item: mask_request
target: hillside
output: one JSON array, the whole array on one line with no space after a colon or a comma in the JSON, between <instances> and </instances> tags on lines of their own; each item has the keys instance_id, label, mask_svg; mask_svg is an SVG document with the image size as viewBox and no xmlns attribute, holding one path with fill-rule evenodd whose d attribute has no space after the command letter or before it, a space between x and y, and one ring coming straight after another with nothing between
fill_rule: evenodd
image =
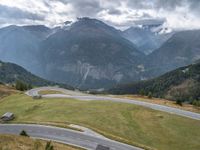
<instances>
[{"instance_id":1,"label":"hillside","mask_svg":"<svg viewBox=\"0 0 200 150\"><path fill-rule=\"evenodd\" d=\"M146 76L149 77L154 77L162 74L175 69L179 67L185 66L193 63L199 59L200 59L200 30L189 30L187 31L181 31L177 33L176 33L159 48L149 55L147 57L145 60Z\"/></svg>"},{"instance_id":2,"label":"hillside","mask_svg":"<svg viewBox=\"0 0 200 150\"><path fill-rule=\"evenodd\" d=\"M5 63L0 61L0 82L6 84L10 84L14 83L18 80L22 81L28 84L30 84L34 86L41 86L58 85L67 88L73 89L72 87L62 84L57 84L53 82L48 81L39 77L35 75L34 75L23 68L15 64L11 63Z\"/></svg>"},{"instance_id":3,"label":"hillside","mask_svg":"<svg viewBox=\"0 0 200 150\"><path fill-rule=\"evenodd\" d=\"M44 150L46 145L47 141L34 139L28 137L12 135L2 135L1 133L0 138L0 149L5 150L5 149L8 150L26 150L36 149L37 150ZM55 150L82 150L79 148L77 148L62 144L54 142L50 143L53 145L54 149Z\"/></svg>"},{"instance_id":4,"label":"hillside","mask_svg":"<svg viewBox=\"0 0 200 150\"><path fill-rule=\"evenodd\" d=\"M18 93L16 92L18 91L13 88L8 86L2 85L4 84L0 83L0 99L6 96L8 96L14 93Z\"/></svg>"},{"instance_id":5,"label":"hillside","mask_svg":"<svg viewBox=\"0 0 200 150\"><path fill-rule=\"evenodd\" d=\"M117 94L142 94L147 95L151 92L154 97L167 98L165 99L175 100L179 100L184 101L191 102L195 100L200 100L200 63L196 63L198 64L193 64L188 66L177 69L171 72L165 74L157 78L145 81L137 82L127 85L122 85L114 88L109 91L110 93Z\"/></svg>"},{"instance_id":6,"label":"hillside","mask_svg":"<svg viewBox=\"0 0 200 150\"><path fill-rule=\"evenodd\" d=\"M10 63L8 63L0 62L0 82L5 83L13 83L17 80L20 80L29 84L31 84L36 86L47 85L52 83L41 78L34 75L27 71L23 68L17 65Z\"/></svg>"}]
</instances>

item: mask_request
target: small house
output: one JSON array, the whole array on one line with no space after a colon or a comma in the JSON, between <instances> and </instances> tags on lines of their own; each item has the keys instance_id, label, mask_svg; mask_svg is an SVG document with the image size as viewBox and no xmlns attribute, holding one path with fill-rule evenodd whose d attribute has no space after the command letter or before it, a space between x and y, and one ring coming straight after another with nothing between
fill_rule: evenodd
<instances>
[{"instance_id":1,"label":"small house","mask_svg":"<svg viewBox=\"0 0 200 150\"><path fill-rule=\"evenodd\" d=\"M13 120L15 116L14 115L13 113L9 112L5 113L1 118L2 121L8 121Z\"/></svg>"},{"instance_id":2,"label":"small house","mask_svg":"<svg viewBox=\"0 0 200 150\"><path fill-rule=\"evenodd\" d=\"M97 145L96 150L110 150L110 148L102 145Z\"/></svg>"}]
</instances>

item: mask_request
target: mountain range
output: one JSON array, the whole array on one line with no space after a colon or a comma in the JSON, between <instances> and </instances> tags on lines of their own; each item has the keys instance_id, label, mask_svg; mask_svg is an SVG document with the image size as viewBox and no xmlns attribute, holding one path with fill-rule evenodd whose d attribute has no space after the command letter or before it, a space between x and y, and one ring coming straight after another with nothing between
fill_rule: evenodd
<instances>
[{"instance_id":1,"label":"mountain range","mask_svg":"<svg viewBox=\"0 0 200 150\"><path fill-rule=\"evenodd\" d=\"M179 67L191 64L200 58L200 31L198 30L181 31L161 33L160 25L158 26L154 26L132 27L124 31L117 30L113 27L108 25L103 22L96 19L86 18L80 18L75 22L66 22L61 26L50 28L42 25L24 26L9 26L0 29L0 60L15 63L23 67L32 73L45 79L52 81L71 85L81 89L92 89L109 88L118 84L153 78Z\"/></svg>"}]
</instances>

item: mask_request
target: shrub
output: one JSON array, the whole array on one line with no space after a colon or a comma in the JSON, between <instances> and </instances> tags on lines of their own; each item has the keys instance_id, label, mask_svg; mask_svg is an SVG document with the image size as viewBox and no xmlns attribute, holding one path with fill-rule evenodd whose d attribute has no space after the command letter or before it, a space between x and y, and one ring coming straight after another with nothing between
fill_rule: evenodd
<instances>
[{"instance_id":1,"label":"shrub","mask_svg":"<svg viewBox=\"0 0 200 150\"><path fill-rule=\"evenodd\" d=\"M30 84L26 84L25 82L18 80L17 80L15 84L15 87L16 89L21 91L25 91L29 89L32 89L32 85Z\"/></svg>"},{"instance_id":2,"label":"shrub","mask_svg":"<svg viewBox=\"0 0 200 150\"><path fill-rule=\"evenodd\" d=\"M39 140L35 140L34 145L34 146L33 150L37 150L42 149L40 148L44 146L42 144Z\"/></svg>"},{"instance_id":3,"label":"shrub","mask_svg":"<svg viewBox=\"0 0 200 150\"><path fill-rule=\"evenodd\" d=\"M29 137L29 136L26 132L25 130L22 130L20 133L21 136L24 136Z\"/></svg>"},{"instance_id":4,"label":"shrub","mask_svg":"<svg viewBox=\"0 0 200 150\"><path fill-rule=\"evenodd\" d=\"M28 89L32 89L34 87L30 84L27 85Z\"/></svg>"},{"instance_id":5,"label":"shrub","mask_svg":"<svg viewBox=\"0 0 200 150\"><path fill-rule=\"evenodd\" d=\"M151 99L152 97L152 93L150 91L148 94L148 98Z\"/></svg>"},{"instance_id":6,"label":"shrub","mask_svg":"<svg viewBox=\"0 0 200 150\"><path fill-rule=\"evenodd\" d=\"M35 95L37 96L33 96L33 99L41 99L43 97L40 95Z\"/></svg>"},{"instance_id":7,"label":"shrub","mask_svg":"<svg viewBox=\"0 0 200 150\"><path fill-rule=\"evenodd\" d=\"M16 89L22 91L24 91L28 89L28 88L27 84L19 80L17 80L15 86Z\"/></svg>"},{"instance_id":8,"label":"shrub","mask_svg":"<svg viewBox=\"0 0 200 150\"><path fill-rule=\"evenodd\" d=\"M182 105L182 101L179 99L177 99L176 102L176 104L180 105L181 107Z\"/></svg>"},{"instance_id":9,"label":"shrub","mask_svg":"<svg viewBox=\"0 0 200 150\"><path fill-rule=\"evenodd\" d=\"M143 90L142 88L139 92L140 95L144 96L145 94L144 88Z\"/></svg>"},{"instance_id":10,"label":"shrub","mask_svg":"<svg viewBox=\"0 0 200 150\"><path fill-rule=\"evenodd\" d=\"M54 150L54 148L52 144L51 146L51 141L47 142L46 145L45 150Z\"/></svg>"},{"instance_id":11,"label":"shrub","mask_svg":"<svg viewBox=\"0 0 200 150\"><path fill-rule=\"evenodd\" d=\"M198 107L200 107L200 101L196 100L195 99L192 103L192 105L194 105Z\"/></svg>"}]
</instances>

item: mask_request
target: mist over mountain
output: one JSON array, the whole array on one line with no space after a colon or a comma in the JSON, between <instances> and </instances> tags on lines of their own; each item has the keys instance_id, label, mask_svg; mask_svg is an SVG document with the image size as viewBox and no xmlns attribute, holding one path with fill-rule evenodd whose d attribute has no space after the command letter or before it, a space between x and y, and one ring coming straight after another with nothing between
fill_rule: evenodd
<instances>
[{"instance_id":1,"label":"mist over mountain","mask_svg":"<svg viewBox=\"0 0 200 150\"><path fill-rule=\"evenodd\" d=\"M193 63L200 59L200 30L190 30L186 31L181 31L177 33L176 33L159 48L149 55L147 56L146 61L146 68L148 68L148 73L155 77L159 75L179 67L185 66Z\"/></svg>"},{"instance_id":2,"label":"mist over mountain","mask_svg":"<svg viewBox=\"0 0 200 150\"><path fill-rule=\"evenodd\" d=\"M0 59L4 61L12 62L24 67L30 71L37 74L39 73L41 69L40 62L38 62L38 58L40 57L41 50L40 52L40 44L46 37L49 33L50 29L44 26L17 26L14 25L3 28L0 29Z\"/></svg>"},{"instance_id":3,"label":"mist over mountain","mask_svg":"<svg viewBox=\"0 0 200 150\"><path fill-rule=\"evenodd\" d=\"M137 26L131 27L127 29L122 33L124 37L134 43L140 51L146 54L148 54L152 52L156 49L158 48L174 34L174 32L172 31L168 31L171 30L163 27L163 22L158 24L156 24L153 22L150 24L146 24L148 25L142 24L141 24Z\"/></svg>"}]
</instances>

